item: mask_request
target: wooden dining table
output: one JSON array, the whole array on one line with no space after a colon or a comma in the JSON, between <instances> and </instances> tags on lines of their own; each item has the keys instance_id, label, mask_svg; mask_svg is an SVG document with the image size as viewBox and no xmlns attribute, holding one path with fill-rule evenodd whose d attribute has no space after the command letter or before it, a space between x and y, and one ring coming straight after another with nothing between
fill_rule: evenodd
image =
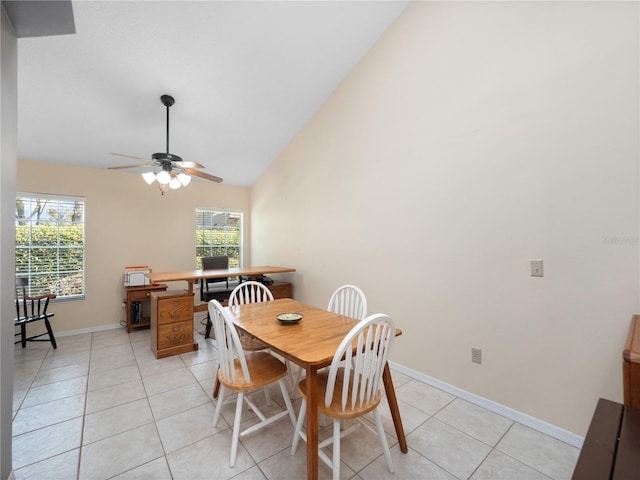
<instances>
[{"instance_id":1,"label":"wooden dining table","mask_svg":"<svg viewBox=\"0 0 640 480\"><path fill-rule=\"evenodd\" d=\"M357 324L359 320L321 309L290 299L278 299L273 301L225 307L237 328L267 344L271 350L306 370L306 379L305 384L307 404L307 478L316 480L318 476L318 395L317 373L319 369L329 365L340 343L350 330ZM400 448L403 453L407 453L408 449L391 375L388 364L384 367L383 378L384 386ZM283 325L276 318L277 314L290 313L301 313L303 317L299 323ZM402 334L401 330L397 329L396 336Z\"/></svg>"}]
</instances>

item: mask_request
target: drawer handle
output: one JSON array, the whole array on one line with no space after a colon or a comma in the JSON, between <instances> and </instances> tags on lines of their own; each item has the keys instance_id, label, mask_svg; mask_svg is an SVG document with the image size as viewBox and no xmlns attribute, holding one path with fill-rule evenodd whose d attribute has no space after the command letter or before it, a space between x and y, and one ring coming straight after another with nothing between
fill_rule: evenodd
<instances>
[{"instance_id":1,"label":"drawer handle","mask_svg":"<svg viewBox=\"0 0 640 480\"><path fill-rule=\"evenodd\" d=\"M179 326L174 326L173 328L172 326L172 331L175 332L176 332L180 331L181 327Z\"/></svg>"},{"instance_id":2,"label":"drawer handle","mask_svg":"<svg viewBox=\"0 0 640 480\"><path fill-rule=\"evenodd\" d=\"M180 345L184 344L187 340L187 336L186 332L178 335L170 335L166 336L166 338L169 344L173 346Z\"/></svg>"},{"instance_id":3,"label":"drawer handle","mask_svg":"<svg viewBox=\"0 0 640 480\"><path fill-rule=\"evenodd\" d=\"M146 297L150 297L150 292L147 292L146 295Z\"/></svg>"}]
</instances>

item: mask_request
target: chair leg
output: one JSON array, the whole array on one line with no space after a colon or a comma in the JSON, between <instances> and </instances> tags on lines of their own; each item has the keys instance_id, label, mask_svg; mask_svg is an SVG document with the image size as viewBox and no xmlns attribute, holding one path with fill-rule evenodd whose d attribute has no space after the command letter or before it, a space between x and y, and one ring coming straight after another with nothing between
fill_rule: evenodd
<instances>
[{"instance_id":1,"label":"chair leg","mask_svg":"<svg viewBox=\"0 0 640 480\"><path fill-rule=\"evenodd\" d=\"M296 424L297 424L295 415L291 401L290 396L285 383L284 379L280 379L278 383L279 383L282 395L286 405L292 424L295 428Z\"/></svg>"},{"instance_id":2,"label":"chair leg","mask_svg":"<svg viewBox=\"0 0 640 480\"><path fill-rule=\"evenodd\" d=\"M265 401L267 406L271 406L272 402L271 403L271 398L270 393L268 387L265 387L264 390L265 397Z\"/></svg>"},{"instance_id":3,"label":"chair leg","mask_svg":"<svg viewBox=\"0 0 640 480\"><path fill-rule=\"evenodd\" d=\"M219 397L217 401L212 425L215 427L217 424L220 415L221 409L223 403L225 391L225 388L223 387Z\"/></svg>"},{"instance_id":4,"label":"chair leg","mask_svg":"<svg viewBox=\"0 0 640 480\"><path fill-rule=\"evenodd\" d=\"M220 383L216 375L216 378L213 391L213 398L217 398L219 394L220 387Z\"/></svg>"},{"instance_id":5,"label":"chair leg","mask_svg":"<svg viewBox=\"0 0 640 480\"><path fill-rule=\"evenodd\" d=\"M373 412L380 441L388 467L390 473L394 473L394 467L383 427L382 420L379 412L377 407Z\"/></svg>"},{"instance_id":6,"label":"chair leg","mask_svg":"<svg viewBox=\"0 0 640 480\"><path fill-rule=\"evenodd\" d=\"M230 467L234 467L236 458L238 442L239 438L242 409L244 398L244 393L240 390L237 395L236 409L234 419L231 450L230 459Z\"/></svg>"},{"instance_id":7,"label":"chair leg","mask_svg":"<svg viewBox=\"0 0 640 480\"><path fill-rule=\"evenodd\" d=\"M21 330L21 345L23 349L24 347L25 349L27 340L26 339L26 326L23 322L20 326Z\"/></svg>"},{"instance_id":8,"label":"chair leg","mask_svg":"<svg viewBox=\"0 0 640 480\"><path fill-rule=\"evenodd\" d=\"M291 449L291 453L293 456L296 452L299 441L302 428L306 415L305 416L306 410L306 401L303 397L298 415L297 422L295 427L293 440Z\"/></svg>"},{"instance_id":9,"label":"chair leg","mask_svg":"<svg viewBox=\"0 0 640 480\"><path fill-rule=\"evenodd\" d=\"M298 369L296 373L292 373L290 374L292 378L292 389L291 398L294 399L297 394L297 387L298 383L302 380L302 376L304 372L304 368L298 367Z\"/></svg>"},{"instance_id":10,"label":"chair leg","mask_svg":"<svg viewBox=\"0 0 640 480\"><path fill-rule=\"evenodd\" d=\"M340 444L341 422L339 419L333 419L333 449L332 466L333 480L339 480L340 474Z\"/></svg>"},{"instance_id":11,"label":"chair leg","mask_svg":"<svg viewBox=\"0 0 640 480\"><path fill-rule=\"evenodd\" d=\"M54 349L57 349L57 346L55 338L49 321L46 317L44 320L47 331L52 345Z\"/></svg>"},{"instance_id":12,"label":"chair leg","mask_svg":"<svg viewBox=\"0 0 640 480\"><path fill-rule=\"evenodd\" d=\"M211 330L212 326L212 323L208 313L207 312L206 322L205 335L204 337L205 339L210 337Z\"/></svg>"}]
</instances>

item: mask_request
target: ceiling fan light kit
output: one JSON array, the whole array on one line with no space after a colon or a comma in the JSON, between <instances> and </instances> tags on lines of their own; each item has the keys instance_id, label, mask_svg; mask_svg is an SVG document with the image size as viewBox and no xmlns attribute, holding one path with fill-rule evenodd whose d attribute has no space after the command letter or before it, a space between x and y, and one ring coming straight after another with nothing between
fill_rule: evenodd
<instances>
[{"instance_id":1,"label":"ceiling fan light kit","mask_svg":"<svg viewBox=\"0 0 640 480\"><path fill-rule=\"evenodd\" d=\"M195 169L205 167L197 162L184 161L180 156L169 153L169 108L175 103L175 99L169 95L162 95L160 99L162 103L166 108L166 152L153 153L150 161L144 164L123 166L121 167L110 167L110 169L118 169L148 167L160 167L161 171L157 173L151 171L143 173L142 176L146 183L150 185L157 180L162 195L171 189L176 189L189 184L193 175L218 183L222 183L223 179ZM116 155L141 159L140 157L136 157L116 153Z\"/></svg>"},{"instance_id":2,"label":"ceiling fan light kit","mask_svg":"<svg viewBox=\"0 0 640 480\"><path fill-rule=\"evenodd\" d=\"M143 179L145 180L147 184L151 185L156 179L156 176L154 172L146 172L142 174Z\"/></svg>"}]
</instances>

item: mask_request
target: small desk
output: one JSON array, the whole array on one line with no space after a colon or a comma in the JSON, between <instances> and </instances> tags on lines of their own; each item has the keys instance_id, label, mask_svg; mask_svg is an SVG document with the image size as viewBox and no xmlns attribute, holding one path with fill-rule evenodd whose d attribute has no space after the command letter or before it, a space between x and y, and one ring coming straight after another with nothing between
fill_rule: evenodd
<instances>
[{"instance_id":1,"label":"small desk","mask_svg":"<svg viewBox=\"0 0 640 480\"><path fill-rule=\"evenodd\" d=\"M284 273L295 272L295 268L268 266L257 266L253 267L234 268L213 270L193 270L170 272L149 273L147 276L153 283L163 283L177 281L184 281L188 282L188 293L193 292L193 285L201 279L212 278L223 278L237 276L245 276L253 278L259 278L266 274Z\"/></svg>"},{"instance_id":2,"label":"small desk","mask_svg":"<svg viewBox=\"0 0 640 480\"><path fill-rule=\"evenodd\" d=\"M125 287L126 295L126 301L125 306L126 312L126 323L127 333L130 333L132 329L150 326L150 317L140 315L139 319L134 319L131 312L133 302L141 302L148 303L152 292L163 291L167 291L167 285L161 284L155 284L151 285L137 286L129 287ZM134 320L138 320L135 324Z\"/></svg>"},{"instance_id":3,"label":"small desk","mask_svg":"<svg viewBox=\"0 0 640 480\"><path fill-rule=\"evenodd\" d=\"M225 307L230 317L238 328L268 344L271 349L289 360L306 369L307 417L307 479L318 479L318 429L317 370L331 363L333 356L342 340L358 321L358 320L304 304L291 299L279 299L273 301L242 305L231 307ZM383 379L386 393L401 451L406 454L408 450L388 363L384 368ZM304 315L303 321L295 325L282 325L274 318L282 312L297 312ZM401 335L401 331L396 328L396 335Z\"/></svg>"}]
</instances>

